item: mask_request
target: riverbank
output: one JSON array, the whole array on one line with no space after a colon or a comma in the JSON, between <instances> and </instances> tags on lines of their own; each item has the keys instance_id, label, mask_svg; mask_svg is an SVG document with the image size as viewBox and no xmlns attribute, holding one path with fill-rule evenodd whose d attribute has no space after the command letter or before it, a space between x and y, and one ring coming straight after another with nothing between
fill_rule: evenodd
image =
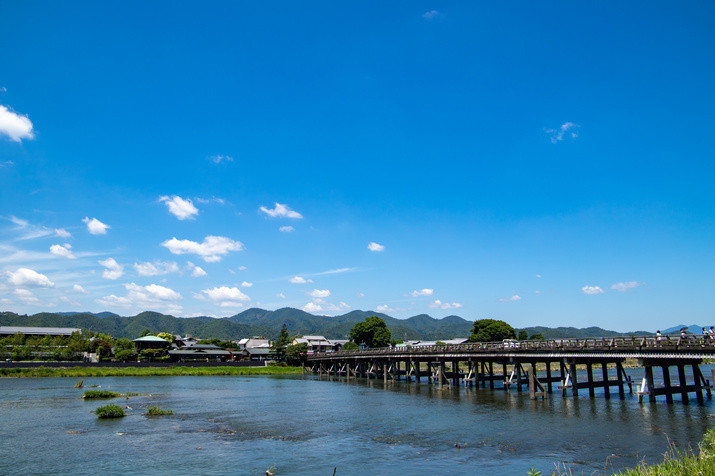
<instances>
[{"instance_id":1,"label":"riverbank","mask_svg":"<svg viewBox=\"0 0 715 476\"><path fill-rule=\"evenodd\" d=\"M690 454L687 452L679 452L675 448L671 448L666 454L665 459L662 463L654 465L642 465L636 468L617 473L617 476L658 476L662 475L675 476L703 475L710 476L715 475L715 427L711 427L705 434L702 441L699 446L699 453L695 454Z\"/></svg>"},{"instance_id":2,"label":"riverbank","mask_svg":"<svg viewBox=\"0 0 715 476\"><path fill-rule=\"evenodd\" d=\"M250 367L217 366L213 367L186 367L182 366L164 367L55 367L51 368L42 366L31 368L0 368L0 377L101 377L144 376L207 376L248 375L289 375L301 373L301 367L282 367L278 366Z\"/></svg>"}]
</instances>

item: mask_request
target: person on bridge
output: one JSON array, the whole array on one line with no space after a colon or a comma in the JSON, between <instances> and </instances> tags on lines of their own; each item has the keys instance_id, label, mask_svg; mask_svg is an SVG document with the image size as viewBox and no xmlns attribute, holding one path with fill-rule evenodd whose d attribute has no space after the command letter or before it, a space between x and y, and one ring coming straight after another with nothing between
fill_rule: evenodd
<instances>
[{"instance_id":1,"label":"person on bridge","mask_svg":"<svg viewBox=\"0 0 715 476\"><path fill-rule=\"evenodd\" d=\"M662 335L660 330L657 330L656 335L656 341L658 346L660 346L661 345Z\"/></svg>"}]
</instances>

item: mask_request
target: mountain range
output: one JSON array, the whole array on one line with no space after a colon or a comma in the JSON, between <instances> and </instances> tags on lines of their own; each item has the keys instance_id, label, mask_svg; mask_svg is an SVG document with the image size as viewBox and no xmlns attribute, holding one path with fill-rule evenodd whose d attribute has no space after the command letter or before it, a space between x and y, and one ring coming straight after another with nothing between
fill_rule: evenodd
<instances>
[{"instance_id":1,"label":"mountain range","mask_svg":"<svg viewBox=\"0 0 715 476\"><path fill-rule=\"evenodd\" d=\"M394 338L408 340L436 340L470 336L473 322L454 315L436 319L423 313L406 319L397 319L379 312L357 310L338 316L318 316L293 308L284 308L273 311L256 308L251 308L233 316L224 318L201 317L181 318L150 311L143 312L134 316L122 316L109 312L92 313L82 312L40 313L32 315L20 315L10 312L0 312L0 326L76 327L111 335L115 337L137 338L144 330L205 338L235 339L253 336L277 337L284 322L290 335L322 335L330 339L347 339L351 328L357 323L372 315L384 319ZM546 327L527 327L516 331L525 330L529 335L540 333L546 338L587 337L613 337L621 335L642 335L653 333L642 331L621 333L596 327L583 328L567 327L550 328Z\"/></svg>"}]
</instances>

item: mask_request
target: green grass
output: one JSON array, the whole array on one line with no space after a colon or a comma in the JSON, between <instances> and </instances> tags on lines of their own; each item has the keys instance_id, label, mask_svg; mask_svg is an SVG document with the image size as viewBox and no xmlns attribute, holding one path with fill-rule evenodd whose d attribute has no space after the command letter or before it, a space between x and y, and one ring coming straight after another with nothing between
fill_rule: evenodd
<instances>
[{"instance_id":1,"label":"green grass","mask_svg":"<svg viewBox=\"0 0 715 476\"><path fill-rule=\"evenodd\" d=\"M277 366L259 367L188 367L177 366L173 367L65 367L51 368L47 367L27 368L0 368L0 377L110 377L133 376L220 376L243 375L288 375L301 373L301 367L281 367Z\"/></svg>"},{"instance_id":2,"label":"green grass","mask_svg":"<svg viewBox=\"0 0 715 476\"><path fill-rule=\"evenodd\" d=\"M123 395L119 393L106 390L86 390L82 398L87 399L98 399L115 398Z\"/></svg>"},{"instance_id":3,"label":"green grass","mask_svg":"<svg viewBox=\"0 0 715 476\"><path fill-rule=\"evenodd\" d=\"M118 418L126 416L124 410L121 406L113 404L99 407L94 411L98 418Z\"/></svg>"},{"instance_id":4,"label":"green grass","mask_svg":"<svg viewBox=\"0 0 715 476\"><path fill-rule=\"evenodd\" d=\"M74 388L83 388L83 380L79 380L74 386Z\"/></svg>"},{"instance_id":5,"label":"green grass","mask_svg":"<svg viewBox=\"0 0 715 476\"><path fill-rule=\"evenodd\" d=\"M715 426L706 431L697 453L679 451L672 445L666 453L662 463L654 465L649 465L643 464L636 468L626 470L617 474L620 476L689 476L694 475L715 476Z\"/></svg>"},{"instance_id":6,"label":"green grass","mask_svg":"<svg viewBox=\"0 0 715 476\"><path fill-rule=\"evenodd\" d=\"M158 406L149 406L147 409L146 413L144 413L144 415L149 416L154 416L173 415L173 410L166 409L162 409Z\"/></svg>"}]
</instances>

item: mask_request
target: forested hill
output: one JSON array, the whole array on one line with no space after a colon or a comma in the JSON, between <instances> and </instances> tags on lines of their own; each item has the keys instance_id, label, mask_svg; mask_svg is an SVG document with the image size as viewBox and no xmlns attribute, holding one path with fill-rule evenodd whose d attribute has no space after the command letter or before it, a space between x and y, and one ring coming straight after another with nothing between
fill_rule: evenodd
<instances>
[{"instance_id":1,"label":"forested hill","mask_svg":"<svg viewBox=\"0 0 715 476\"><path fill-rule=\"evenodd\" d=\"M293 308L284 308L273 311L252 308L230 317L217 319L209 317L179 318L155 312L144 312L137 315L123 317L109 312L95 313L41 313L29 316L6 312L0 313L0 326L78 327L119 337L136 338L145 330L183 335L188 334L198 338L236 339L253 336L277 337L284 322L291 335L322 335L330 339L346 339L354 324L374 315L383 318L395 339L413 339L434 340L466 337L471 333L472 322L457 316L449 316L442 319L436 319L424 314L405 319L397 319L381 313L356 310L340 316L318 316ZM623 334L594 327L584 329L532 327L525 329L529 335L540 333L546 338L614 336Z\"/></svg>"}]
</instances>

